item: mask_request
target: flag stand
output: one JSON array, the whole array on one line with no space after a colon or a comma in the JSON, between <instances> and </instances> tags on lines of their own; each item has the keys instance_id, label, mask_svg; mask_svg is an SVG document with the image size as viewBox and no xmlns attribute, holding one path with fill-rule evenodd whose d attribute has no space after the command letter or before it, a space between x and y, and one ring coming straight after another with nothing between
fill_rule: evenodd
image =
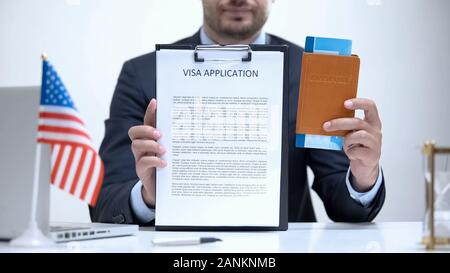
<instances>
[{"instance_id":1,"label":"flag stand","mask_svg":"<svg viewBox=\"0 0 450 273\"><path fill-rule=\"evenodd\" d=\"M38 143L37 145L35 161L33 182L32 197L31 211L30 220L29 224L27 228L21 235L10 241L10 246L21 247L41 247L50 246L55 243L42 233L38 226L36 217L37 213L38 194L39 184L40 168L40 164L42 144Z\"/></svg>"},{"instance_id":2,"label":"flag stand","mask_svg":"<svg viewBox=\"0 0 450 273\"><path fill-rule=\"evenodd\" d=\"M31 209L30 220L27 228L22 234L10 241L10 245L16 247L41 247L50 246L55 243L46 236L42 232L39 228L37 222L37 215L38 193L39 188L40 166L42 144L37 142L37 148L36 150L33 183L32 196ZM45 61L47 57L44 53L41 58Z\"/></svg>"}]
</instances>

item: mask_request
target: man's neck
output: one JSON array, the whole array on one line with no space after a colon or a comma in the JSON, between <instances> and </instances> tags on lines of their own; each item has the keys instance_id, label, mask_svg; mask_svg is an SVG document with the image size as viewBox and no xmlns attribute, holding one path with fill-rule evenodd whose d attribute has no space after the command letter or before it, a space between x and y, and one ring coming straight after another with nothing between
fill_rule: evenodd
<instances>
[{"instance_id":1,"label":"man's neck","mask_svg":"<svg viewBox=\"0 0 450 273\"><path fill-rule=\"evenodd\" d=\"M248 38L244 39L237 39L230 37L224 37L218 34L209 27L208 25L204 24L202 28L209 39L213 42L217 44L223 45L236 44L253 44L261 34L262 30L259 31L254 34Z\"/></svg>"}]
</instances>

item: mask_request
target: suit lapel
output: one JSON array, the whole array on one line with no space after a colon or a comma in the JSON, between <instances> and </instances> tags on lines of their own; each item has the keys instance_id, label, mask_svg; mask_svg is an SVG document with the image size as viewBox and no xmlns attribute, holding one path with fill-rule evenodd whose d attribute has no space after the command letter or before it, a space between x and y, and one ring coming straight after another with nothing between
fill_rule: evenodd
<instances>
[{"instance_id":1,"label":"suit lapel","mask_svg":"<svg viewBox=\"0 0 450 273\"><path fill-rule=\"evenodd\" d=\"M201 44L200 37L200 30L198 30L194 35L183 39L176 42L174 43L177 44L190 44L197 45Z\"/></svg>"}]
</instances>

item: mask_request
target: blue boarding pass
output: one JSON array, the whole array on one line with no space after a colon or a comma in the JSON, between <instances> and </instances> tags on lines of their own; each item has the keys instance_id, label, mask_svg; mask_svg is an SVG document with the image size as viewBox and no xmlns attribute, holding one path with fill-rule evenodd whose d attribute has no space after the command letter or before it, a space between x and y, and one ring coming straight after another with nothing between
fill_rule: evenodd
<instances>
[{"instance_id":1,"label":"blue boarding pass","mask_svg":"<svg viewBox=\"0 0 450 273\"><path fill-rule=\"evenodd\" d=\"M331 38L317 37L307 36L305 44L305 52L315 53L330 54L346 56L351 56L352 48L352 41L347 39L339 39Z\"/></svg>"},{"instance_id":2,"label":"blue boarding pass","mask_svg":"<svg viewBox=\"0 0 450 273\"><path fill-rule=\"evenodd\" d=\"M343 137L337 136L324 136L320 135L302 134L297 134L296 137L296 147L299 148L314 148L318 149L337 150L342 150L343 148Z\"/></svg>"},{"instance_id":3,"label":"blue boarding pass","mask_svg":"<svg viewBox=\"0 0 450 273\"><path fill-rule=\"evenodd\" d=\"M323 54L329 54L347 56L351 56L352 48L352 40L319 37L307 36L305 44L305 52ZM343 150L343 137L337 136L328 136L305 134L296 134L296 140L295 145L299 148L311 148L333 150Z\"/></svg>"}]
</instances>

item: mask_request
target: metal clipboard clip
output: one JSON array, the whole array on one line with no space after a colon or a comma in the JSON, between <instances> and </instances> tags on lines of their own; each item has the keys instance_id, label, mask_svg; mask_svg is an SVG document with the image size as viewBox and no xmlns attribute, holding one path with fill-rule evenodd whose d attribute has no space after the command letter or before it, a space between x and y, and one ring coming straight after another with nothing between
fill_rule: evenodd
<instances>
[{"instance_id":1,"label":"metal clipboard clip","mask_svg":"<svg viewBox=\"0 0 450 273\"><path fill-rule=\"evenodd\" d=\"M195 48L194 54L194 58L195 62L205 62L205 58L199 57L199 52L202 51L245 51L247 52L247 56L240 59L207 59L206 61L218 62L231 61L235 61L250 62L252 59L252 50L250 46L248 45L224 45L226 46L218 45L197 45Z\"/></svg>"}]
</instances>

